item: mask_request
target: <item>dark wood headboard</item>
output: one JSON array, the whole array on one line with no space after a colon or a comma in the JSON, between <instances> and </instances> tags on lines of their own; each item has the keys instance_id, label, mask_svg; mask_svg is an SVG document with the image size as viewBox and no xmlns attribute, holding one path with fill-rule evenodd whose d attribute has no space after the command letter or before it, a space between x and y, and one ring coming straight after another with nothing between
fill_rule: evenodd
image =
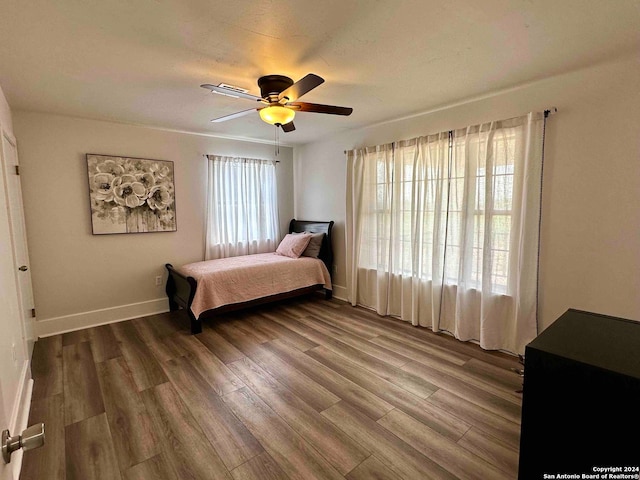
<instances>
[{"instance_id":1,"label":"dark wood headboard","mask_svg":"<svg viewBox=\"0 0 640 480\"><path fill-rule=\"evenodd\" d=\"M325 264L332 278L333 275L333 258L332 239L331 234L334 223L333 221L326 222L314 221L308 221L292 219L289 226L289 233L311 232L312 233L325 233L325 234L319 255L319 257Z\"/></svg>"}]
</instances>

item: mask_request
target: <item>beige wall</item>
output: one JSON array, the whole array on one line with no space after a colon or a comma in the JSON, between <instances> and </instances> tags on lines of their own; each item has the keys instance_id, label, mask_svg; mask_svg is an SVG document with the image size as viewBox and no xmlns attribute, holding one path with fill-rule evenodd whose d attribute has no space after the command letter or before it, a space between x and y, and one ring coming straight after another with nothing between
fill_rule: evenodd
<instances>
[{"instance_id":1,"label":"beige wall","mask_svg":"<svg viewBox=\"0 0 640 480\"><path fill-rule=\"evenodd\" d=\"M640 88L640 61L634 56L540 81L490 97L407 119L342 133L295 150L294 163L296 216L316 219L332 219L336 221L335 249L338 272L335 280L339 297L345 295L345 255L344 240L346 163L343 150L362 146L375 145L492 120L502 119L554 106L560 111L548 120L543 201L540 292L541 327L547 327L569 307L640 320ZM424 88L430 88L426 78Z\"/></svg>"},{"instance_id":2,"label":"beige wall","mask_svg":"<svg viewBox=\"0 0 640 480\"><path fill-rule=\"evenodd\" d=\"M37 332L42 335L156 312L167 308L164 286L155 286L154 280L159 274L165 278L164 263L177 265L204 259L204 202L206 187L206 160L202 154L211 153L273 159L273 145L246 142L164 131L141 127L37 113L15 112L14 123L21 161L24 202L36 308L38 313ZM174 161L178 232L117 235L92 235L91 230L85 153L109 154ZM292 167L292 148L280 148L278 171L279 213L283 235L293 214Z\"/></svg>"},{"instance_id":3,"label":"beige wall","mask_svg":"<svg viewBox=\"0 0 640 480\"><path fill-rule=\"evenodd\" d=\"M13 125L11 111L9 106L3 93L0 87L0 124L6 133L13 135Z\"/></svg>"},{"instance_id":4,"label":"beige wall","mask_svg":"<svg viewBox=\"0 0 640 480\"><path fill-rule=\"evenodd\" d=\"M278 174L282 231L291 217L320 220L335 219L336 295L344 297L345 149L388 142L555 106L560 110L548 123L543 205L541 261L541 323L544 328L568 308L577 308L640 320L640 209L636 207L640 185L640 93L640 64L636 58L624 58L576 72L535 82L497 95L405 119L345 132L295 149L282 148ZM177 264L202 259L205 163L203 152L272 158L273 146L51 115L17 112L12 116L23 170L24 199L35 295L41 334L147 313L165 307L163 289L154 285L154 276L162 274L165 261ZM178 233L101 236L91 235L84 154L89 152L126 155L175 161Z\"/></svg>"}]
</instances>

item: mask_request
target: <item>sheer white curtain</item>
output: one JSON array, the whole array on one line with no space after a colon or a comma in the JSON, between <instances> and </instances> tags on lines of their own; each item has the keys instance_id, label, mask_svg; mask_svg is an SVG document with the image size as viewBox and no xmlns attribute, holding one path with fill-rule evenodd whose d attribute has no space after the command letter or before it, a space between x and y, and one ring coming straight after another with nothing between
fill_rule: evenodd
<instances>
[{"instance_id":1,"label":"sheer white curtain","mask_svg":"<svg viewBox=\"0 0 640 480\"><path fill-rule=\"evenodd\" d=\"M348 151L347 208L347 288L351 303L373 307L380 314L397 316L414 324L451 332L461 340L478 340L483 348L523 353L525 345L537 335L536 309L543 119L543 114L532 113L523 117L473 126L464 129L371 148Z\"/></svg>"},{"instance_id":2,"label":"sheer white curtain","mask_svg":"<svg viewBox=\"0 0 640 480\"><path fill-rule=\"evenodd\" d=\"M206 219L205 260L274 251L280 239L279 230L276 175L276 164L272 161L212 155L208 157L208 175Z\"/></svg>"}]
</instances>

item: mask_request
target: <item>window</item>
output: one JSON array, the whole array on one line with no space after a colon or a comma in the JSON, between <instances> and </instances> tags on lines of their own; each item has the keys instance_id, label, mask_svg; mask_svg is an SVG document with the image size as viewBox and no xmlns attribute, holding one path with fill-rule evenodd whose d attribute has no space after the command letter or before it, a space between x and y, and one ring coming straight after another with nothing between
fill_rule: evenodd
<instances>
[{"instance_id":1,"label":"window","mask_svg":"<svg viewBox=\"0 0 640 480\"><path fill-rule=\"evenodd\" d=\"M206 235L205 258L209 259L274 251L279 241L279 230L275 162L271 161L219 156L208 156L207 231Z\"/></svg>"},{"instance_id":2,"label":"window","mask_svg":"<svg viewBox=\"0 0 640 480\"><path fill-rule=\"evenodd\" d=\"M434 276L442 277L445 284L462 285L467 288L482 289L484 269L489 268L486 280L494 293L507 293L509 281L510 253L516 136L507 130L492 134L490 142L479 132L470 135L465 131L431 137L370 149L364 156L365 169L361 245L358 267L386 271L395 275L419 277L424 280L432 280ZM491 164L487 165L487 147L492 149Z\"/></svg>"},{"instance_id":3,"label":"window","mask_svg":"<svg viewBox=\"0 0 640 480\"><path fill-rule=\"evenodd\" d=\"M484 280L489 285L492 292L506 294L508 290L514 178L516 135L508 129L501 129L490 137L465 131L453 136L450 181L447 242L446 283L457 283L460 279L469 288L482 289L483 269L488 268L488 276ZM460 268L464 257L463 250L471 249L471 268ZM487 147L491 149L491 154L488 158Z\"/></svg>"},{"instance_id":4,"label":"window","mask_svg":"<svg viewBox=\"0 0 640 480\"><path fill-rule=\"evenodd\" d=\"M397 316L414 324L431 327L435 331L447 330L462 340L477 339L483 348L520 352L536 333L539 232L544 129L544 113L531 113L524 116L384 145L348 151L346 246L348 297L351 303L372 307L380 314Z\"/></svg>"}]
</instances>

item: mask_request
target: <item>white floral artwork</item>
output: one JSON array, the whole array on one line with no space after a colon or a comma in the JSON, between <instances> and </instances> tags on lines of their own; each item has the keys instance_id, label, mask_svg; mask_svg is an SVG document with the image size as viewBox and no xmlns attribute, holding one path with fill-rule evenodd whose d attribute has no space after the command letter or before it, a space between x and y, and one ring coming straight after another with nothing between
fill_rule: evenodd
<instances>
[{"instance_id":1,"label":"white floral artwork","mask_svg":"<svg viewBox=\"0 0 640 480\"><path fill-rule=\"evenodd\" d=\"M174 184L173 162L168 161L90 154L86 154L87 161L91 206L91 214L93 234L131 233L176 231L175 191Z\"/></svg>"}]
</instances>

